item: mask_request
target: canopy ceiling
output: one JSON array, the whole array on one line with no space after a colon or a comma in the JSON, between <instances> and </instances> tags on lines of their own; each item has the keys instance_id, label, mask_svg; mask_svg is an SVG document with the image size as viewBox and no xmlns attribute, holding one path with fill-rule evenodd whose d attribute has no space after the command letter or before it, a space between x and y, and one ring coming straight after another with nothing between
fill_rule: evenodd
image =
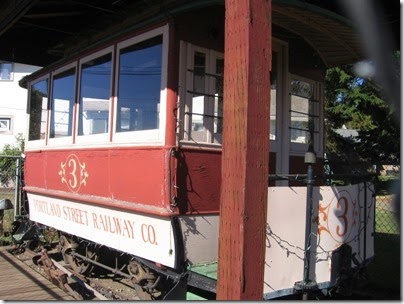
<instances>
[{"instance_id":1,"label":"canopy ceiling","mask_svg":"<svg viewBox=\"0 0 404 304\"><path fill-rule=\"evenodd\" d=\"M0 60L43 66L50 64L62 58L71 51L75 45L89 45L97 39L102 39L105 33L113 34L138 23L146 24L151 21L163 20L189 10L210 5L223 5L224 1L217 0L201 1L144 0L3 0L0 3ZM309 44L318 51L319 55L327 66L332 66L344 63L351 63L363 58L359 37L352 29L348 20L337 14L340 10L335 1L322 1L272 0L272 13L274 24L302 37ZM388 19L400 24L400 20L393 14L394 10L387 10ZM397 11L399 16L399 1ZM383 1L389 3L394 1Z\"/></svg>"}]
</instances>

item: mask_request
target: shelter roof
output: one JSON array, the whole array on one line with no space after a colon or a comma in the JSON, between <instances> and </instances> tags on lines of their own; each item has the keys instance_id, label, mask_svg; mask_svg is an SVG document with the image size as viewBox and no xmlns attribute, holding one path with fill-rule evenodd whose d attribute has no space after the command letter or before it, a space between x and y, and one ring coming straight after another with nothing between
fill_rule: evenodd
<instances>
[{"instance_id":1,"label":"shelter roof","mask_svg":"<svg viewBox=\"0 0 404 304\"><path fill-rule=\"evenodd\" d=\"M152 21L163 20L189 10L210 5L224 5L224 0L196 0L192 1L178 0L67 0L60 1L53 0L1 0L0 5L0 60L43 66L48 65L61 59L72 52L75 47L81 48L86 45L90 45L107 34L116 33L135 24L146 24ZM272 0L273 23L290 31L302 37L317 50L324 63L328 66L354 62L363 58L359 37L352 29L348 20L340 15L341 11L335 0L324 1L314 0ZM400 25L399 14L400 9L398 1L381 1L394 7L386 12L388 19L396 24Z\"/></svg>"}]
</instances>

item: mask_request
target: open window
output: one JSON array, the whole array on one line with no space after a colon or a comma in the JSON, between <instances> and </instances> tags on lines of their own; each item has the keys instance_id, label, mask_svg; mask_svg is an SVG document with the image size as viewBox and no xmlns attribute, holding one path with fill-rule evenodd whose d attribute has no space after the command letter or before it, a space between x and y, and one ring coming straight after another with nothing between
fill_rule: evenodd
<instances>
[{"instance_id":1,"label":"open window","mask_svg":"<svg viewBox=\"0 0 404 304\"><path fill-rule=\"evenodd\" d=\"M322 131L321 116L320 112L321 104L320 86L318 82L294 75L291 75L290 86L290 123L289 127L290 133L290 145L291 154L301 154L311 149L319 155L322 151L322 136L321 138Z\"/></svg>"},{"instance_id":2,"label":"open window","mask_svg":"<svg viewBox=\"0 0 404 304\"><path fill-rule=\"evenodd\" d=\"M219 52L195 46L181 41L181 57L184 58L181 64L182 78L182 91L181 96L185 96L185 101L182 105L183 121L180 138L183 142L205 144L222 144L223 106L223 86L224 64L224 55Z\"/></svg>"}]
</instances>

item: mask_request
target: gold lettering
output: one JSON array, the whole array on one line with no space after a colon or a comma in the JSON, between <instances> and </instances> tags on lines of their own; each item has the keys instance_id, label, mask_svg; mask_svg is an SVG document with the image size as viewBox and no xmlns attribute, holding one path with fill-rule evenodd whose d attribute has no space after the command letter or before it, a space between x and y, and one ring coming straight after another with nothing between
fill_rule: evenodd
<instances>
[{"instance_id":1,"label":"gold lettering","mask_svg":"<svg viewBox=\"0 0 404 304\"><path fill-rule=\"evenodd\" d=\"M107 215L103 215L92 213L93 226L95 229L104 231L115 235L119 235L125 237L133 239L134 237L134 222L124 219Z\"/></svg>"},{"instance_id":2,"label":"gold lettering","mask_svg":"<svg viewBox=\"0 0 404 304\"><path fill-rule=\"evenodd\" d=\"M97 216L97 214L93 213L92 214L93 224L95 229L99 230L100 229L98 225Z\"/></svg>"}]
</instances>

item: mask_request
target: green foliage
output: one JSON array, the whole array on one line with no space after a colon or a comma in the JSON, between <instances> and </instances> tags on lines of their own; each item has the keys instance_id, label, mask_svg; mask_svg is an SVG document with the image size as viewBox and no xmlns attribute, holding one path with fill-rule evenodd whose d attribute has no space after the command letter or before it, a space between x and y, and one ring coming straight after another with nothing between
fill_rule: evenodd
<instances>
[{"instance_id":1,"label":"green foliage","mask_svg":"<svg viewBox=\"0 0 404 304\"><path fill-rule=\"evenodd\" d=\"M20 132L16 137L16 144L12 145L8 144L6 144L0 152L0 155L5 156L19 156L23 153L25 148L24 139L23 135Z\"/></svg>"},{"instance_id":2,"label":"green foliage","mask_svg":"<svg viewBox=\"0 0 404 304\"><path fill-rule=\"evenodd\" d=\"M386 101L386 97L381 89L369 79L365 79L355 76L352 70L352 66L343 66L328 69L326 76L326 93L325 112L327 119L326 134L327 132L327 144L326 149L327 153L336 156L341 159L347 151L352 151L348 159L352 159L352 153L355 153L357 160L365 161L371 164L380 164L399 163L400 157L400 127L394 119L394 111ZM344 124L349 129L354 129L358 131L358 135L355 139L350 141L342 137L335 133L335 129L341 128Z\"/></svg>"},{"instance_id":3,"label":"green foliage","mask_svg":"<svg viewBox=\"0 0 404 304\"><path fill-rule=\"evenodd\" d=\"M7 234L9 235L1 235L0 238L0 246L7 246L11 244L12 240L11 235Z\"/></svg>"},{"instance_id":4,"label":"green foliage","mask_svg":"<svg viewBox=\"0 0 404 304\"><path fill-rule=\"evenodd\" d=\"M0 159L0 173L1 171L0 179L0 183L6 186L8 185L10 181L14 179L15 175L17 162L15 157L20 157L24 150L24 139L21 133L16 136L16 144L14 145L6 144L0 152Z\"/></svg>"}]
</instances>

